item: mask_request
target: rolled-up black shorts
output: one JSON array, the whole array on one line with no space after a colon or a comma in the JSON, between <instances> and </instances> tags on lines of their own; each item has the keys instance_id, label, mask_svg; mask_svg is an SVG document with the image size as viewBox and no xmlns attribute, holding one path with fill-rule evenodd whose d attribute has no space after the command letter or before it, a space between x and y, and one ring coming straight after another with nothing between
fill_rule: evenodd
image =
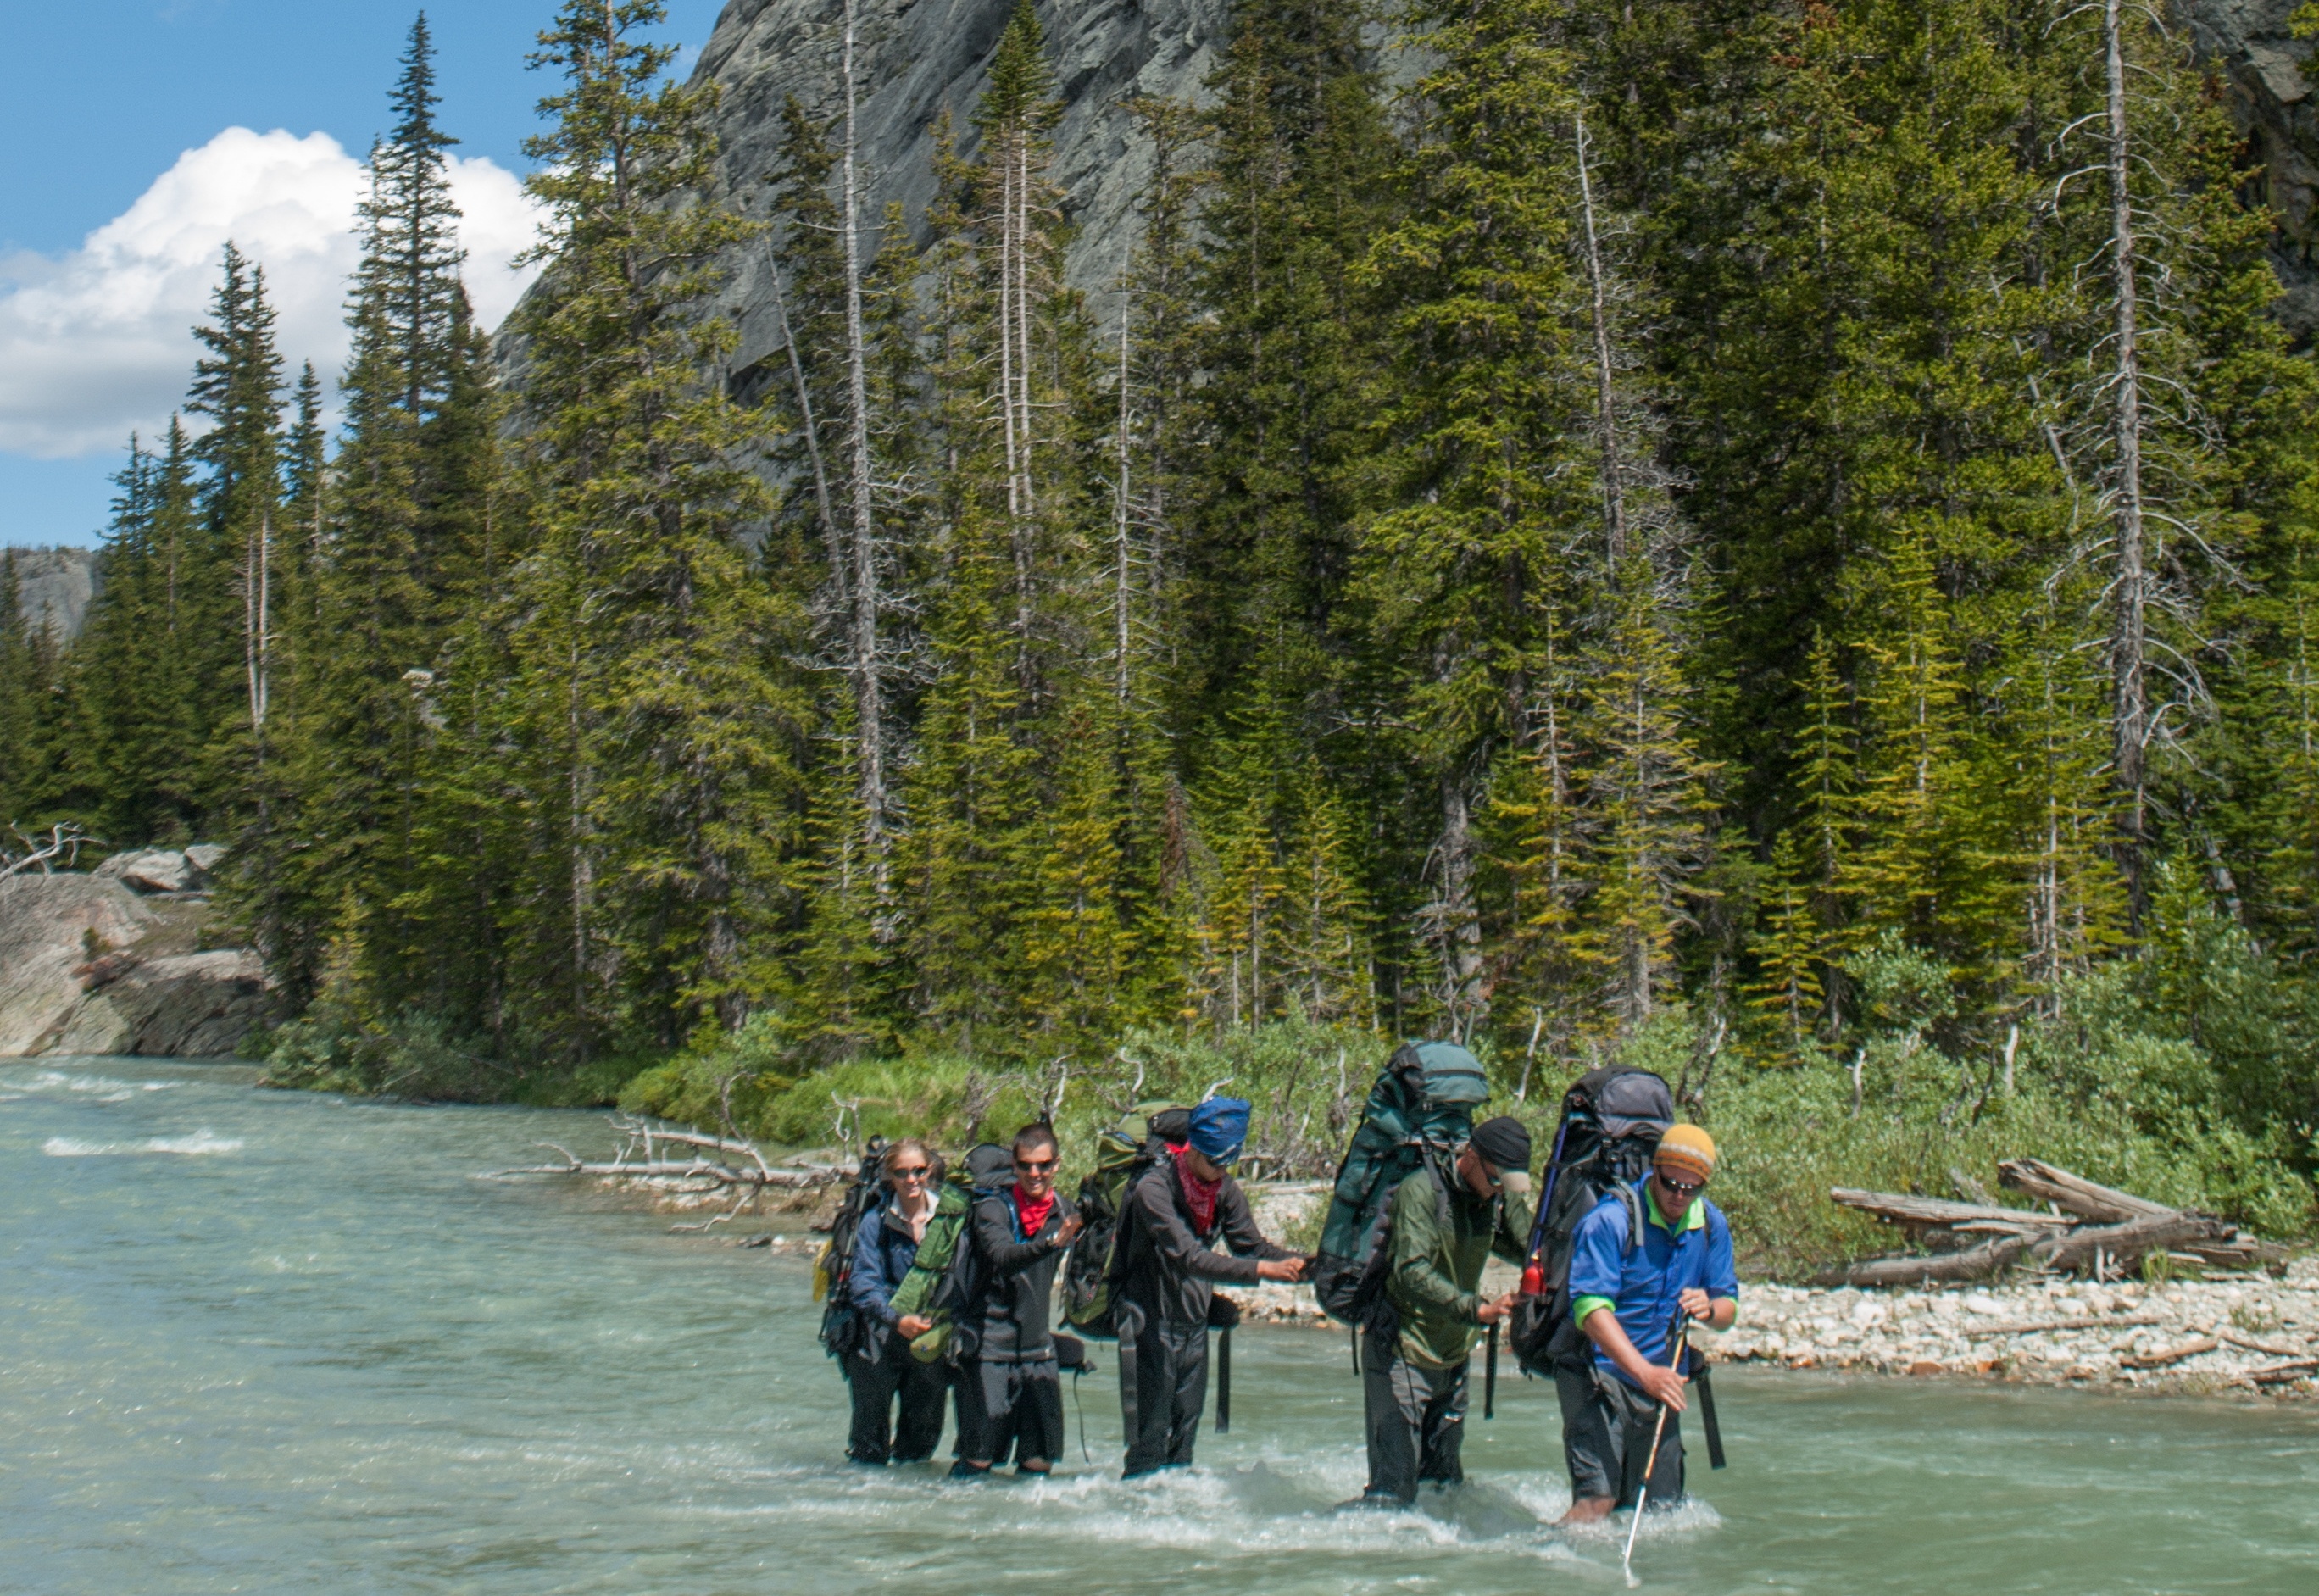
<instances>
[{"instance_id":1,"label":"rolled-up black shorts","mask_svg":"<svg viewBox=\"0 0 2319 1596\"><path fill-rule=\"evenodd\" d=\"M1564 1366L1557 1370L1557 1389L1562 1413L1565 1452L1575 1500L1614 1498L1619 1507L1632 1507L1638 1499L1660 1406L1642 1392L1595 1364L1575 1369ZM1649 1501L1653 1509L1675 1506L1683 1496L1683 1454L1679 1415L1669 1412L1650 1481Z\"/></svg>"},{"instance_id":2,"label":"rolled-up black shorts","mask_svg":"<svg viewBox=\"0 0 2319 1596\"><path fill-rule=\"evenodd\" d=\"M1029 1363L969 1362L961 1368L957 1394L961 1456L978 1463L1035 1460L1054 1463L1063 1452L1065 1436L1058 1364L1052 1357Z\"/></svg>"}]
</instances>

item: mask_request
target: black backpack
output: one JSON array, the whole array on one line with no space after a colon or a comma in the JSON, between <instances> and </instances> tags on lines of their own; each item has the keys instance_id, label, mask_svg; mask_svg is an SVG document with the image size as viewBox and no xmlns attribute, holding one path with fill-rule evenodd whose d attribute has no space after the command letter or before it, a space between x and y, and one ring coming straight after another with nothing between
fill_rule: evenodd
<instances>
[{"instance_id":1,"label":"black backpack","mask_svg":"<svg viewBox=\"0 0 2319 1596\"><path fill-rule=\"evenodd\" d=\"M1310 1277L1322 1308L1341 1322L1360 1326L1376 1316L1389 1265L1390 1207L1393 1193L1419 1168L1430 1169L1446 1205L1447 1183L1440 1165L1470 1135L1473 1109L1488 1096L1487 1079L1477 1059L1466 1050L1449 1042L1403 1043L1376 1080L1339 1172Z\"/></svg>"},{"instance_id":2,"label":"black backpack","mask_svg":"<svg viewBox=\"0 0 2319 1596\"><path fill-rule=\"evenodd\" d=\"M861 1346L863 1328L851 1299L850 1285L858 1239L863 1224L877 1222L884 1204L883 1161L888 1143L874 1136L865 1146L864 1156L833 1222L828 1240L817 1258L813 1297L826 1304L818 1338L829 1356L842 1359Z\"/></svg>"},{"instance_id":3,"label":"black backpack","mask_svg":"<svg viewBox=\"0 0 2319 1596\"><path fill-rule=\"evenodd\" d=\"M1116 1292L1123 1278L1132 1227L1122 1222L1127 1194L1168 1152L1168 1145L1187 1138L1189 1110L1165 1103L1140 1104L1097 1137L1096 1168L1082 1182L1077 1209L1083 1224L1064 1267L1060 1291L1064 1321L1084 1336L1105 1339L1117 1339Z\"/></svg>"},{"instance_id":4,"label":"black backpack","mask_svg":"<svg viewBox=\"0 0 2319 1596\"><path fill-rule=\"evenodd\" d=\"M1628 1208L1630 1249L1642 1243L1642 1206L1636 1186L1647 1173L1660 1140L1674 1123L1673 1096L1662 1077L1649 1071L1612 1067L1589 1072L1568 1089L1538 1204L1522 1284L1509 1329L1508 1343L1525 1372L1548 1376L1558 1366L1581 1366L1591 1355L1591 1342L1572 1321L1568 1277L1575 1229L1606 1195L1619 1194Z\"/></svg>"}]
</instances>

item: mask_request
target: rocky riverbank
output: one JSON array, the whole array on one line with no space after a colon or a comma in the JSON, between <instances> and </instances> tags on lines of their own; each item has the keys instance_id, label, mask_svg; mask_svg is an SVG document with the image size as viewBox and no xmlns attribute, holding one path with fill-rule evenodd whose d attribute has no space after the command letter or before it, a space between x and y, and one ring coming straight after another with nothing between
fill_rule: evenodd
<instances>
[{"instance_id":1,"label":"rocky riverbank","mask_svg":"<svg viewBox=\"0 0 2319 1596\"><path fill-rule=\"evenodd\" d=\"M2071 1278L2029 1278L2012 1285L1917 1289L1819 1288L1746 1281L1739 1321L1729 1332L1700 1338L1716 1360L1800 1370L1830 1370L1906 1376L1990 1379L2090 1388L2212 1393L2233 1391L2300 1399L2319 1395L2319 1255L2294 1259L2279 1278L2260 1274L2099 1285ZM835 1184L812 1190L762 1194L734 1216L731 1243L810 1258L842 1187ZM1250 1321L1344 1331L1322 1311L1310 1287L1268 1285L1231 1293ZM730 1195L701 1185L625 1179L602 1184L690 1217L687 1231L731 1208ZM1250 1186L1251 1205L1268 1234L1294 1234L1320 1199L1322 1186ZM1514 1289L1517 1272L1493 1258L1482 1284L1487 1295Z\"/></svg>"}]
</instances>

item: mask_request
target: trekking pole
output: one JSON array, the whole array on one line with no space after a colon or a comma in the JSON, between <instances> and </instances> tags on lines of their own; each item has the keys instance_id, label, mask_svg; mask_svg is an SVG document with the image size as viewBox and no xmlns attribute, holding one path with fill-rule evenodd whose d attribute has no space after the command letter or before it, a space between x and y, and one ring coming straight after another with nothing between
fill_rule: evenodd
<instances>
[{"instance_id":1,"label":"trekking pole","mask_svg":"<svg viewBox=\"0 0 2319 1596\"><path fill-rule=\"evenodd\" d=\"M1487 1420L1493 1418L1494 1398L1498 1373L1500 1325L1494 1321L1487 1327L1484 1375L1484 1419Z\"/></svg>"},{"instance_id":2,"label":"trekking pole","mask_svg":"<svg viewBox=\"0 0 2319 1596\"><path fill-rule=\"evenodd\" d=\"M1231 1409L1232 1342L1232 1330L1229 1326L1221 1331L1218 1348L1218 1379L1216 1434L1229 1434Z\"/></svg>"},{"instance_id":3,"label":"trekking pole","mask_svg":"<svg viewBox=\"0 0 2319 1596\"><path fill-rule=\"evenodd\" d=\"M1635 1511L1622 1556L1622 1567L1630 1588L1637 1583L1631 1573L1631 1555L1647 1501L1650 1481L1665 1430L1668 1407L1662 1402L1655 1427ZM1677 1336L1670 1366L1680 1375L1690 1326L1689 1317L1686 1313Z\"/></svg>"}]
</instances>

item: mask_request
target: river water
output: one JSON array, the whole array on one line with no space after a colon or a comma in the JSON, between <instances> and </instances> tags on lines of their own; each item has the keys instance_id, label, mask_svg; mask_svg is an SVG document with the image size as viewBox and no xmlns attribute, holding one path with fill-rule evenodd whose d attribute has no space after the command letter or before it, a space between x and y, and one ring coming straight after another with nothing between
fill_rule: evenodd
<instances>
[{"instance_id":1,"label":"river water","mask_svg":"<svg viewBox=\"0 0 2319 1596\"><path fill-rule=\"evenodd\" d=\"M860 1472L841 1463L844 1389L816 1346L803 1261L691 1238L562 1183L481 1180L547 1139L605 1145L596 1115L372 1104L256 1090L248 1069L113 1059L0 1064L0 1590L32 1591L842 1591L1104 1593L1212 1589L1240 1593L1621 1591L1616 1539L1547 1530L1566 1502L1548 1387L1509 1380L1495 1421L1470 1426L1467 1488L1409 1514L1337 1514L1362 1483L1358 1396L1342 1337L1282 1329L1237 1337L1234 1434L1203 1438L1199 1469L1153 1482L1118 1483L1115 1387L1105 1371L1078 1391L1093 1465L1073 1459L1051 1482L949 1485L929 1469ZM1695 1501L1643 1533L1634 1568L1645 1589L1687 1592L2192 1592L2319 1591L2319 1414L2235 1403L1761 1374L1740 1369L1719 1380L1732 1467L1695 1476Z\"/></svg>"}]
</instances>

